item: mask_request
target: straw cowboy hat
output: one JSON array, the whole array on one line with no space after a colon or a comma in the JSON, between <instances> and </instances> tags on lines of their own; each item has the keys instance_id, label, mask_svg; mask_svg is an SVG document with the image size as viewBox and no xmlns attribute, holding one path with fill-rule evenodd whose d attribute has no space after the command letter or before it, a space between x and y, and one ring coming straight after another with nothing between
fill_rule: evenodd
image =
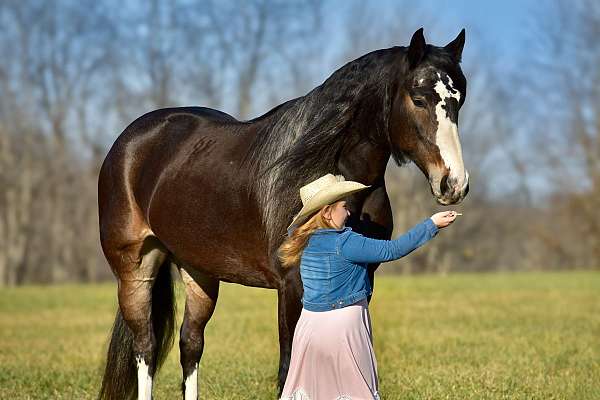
<instances>
[{"instance_id":1,"label":"straw cowboy hat","mask_svg":"<svg viewBox=\"0 0 600 400\"><path fill-rule=\"evenodd\" d=\"M288 227L288 231L293 225L298 225L315 212L324 206L335 202L345 197L370 187L354 181L346 181L342 175L334 175L329 173L301 187L299 191L303 206L299 213L294 217L291 223Z\"/></svg>"}]
</instances>

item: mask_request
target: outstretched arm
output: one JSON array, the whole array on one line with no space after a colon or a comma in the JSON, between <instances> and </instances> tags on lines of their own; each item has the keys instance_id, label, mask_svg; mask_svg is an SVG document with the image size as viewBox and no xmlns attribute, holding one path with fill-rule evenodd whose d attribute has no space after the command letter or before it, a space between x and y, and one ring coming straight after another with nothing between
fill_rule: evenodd
<instances>
[{"instance_id":1,"label":"outstretched arm","mask_svg":"<svg viewBox=\"0 0 600 400\"><path fill-rule=\"evenodd\" d=\"M339 238L338 253L350 261L362 263L376 263L394 260L402 257L408 254L425 243L436 235L439 230L431 218L428 218L415 226L403 235L393 240L380 240L369 238L357 233L351 231Z\"/></svg>"},{"instance_id":2,"label":"outstretched arm","mask_svg":"<svg viewBox=\"0 0 600 400\"><path fill-rule=\"evenodd\" d=\"M403 257L422 245L435 236L440 229L448 226L454 222L458 214L454 211L438 212L415 226L403 235L394 240L382 240L372 239L351 231L343 235L338 239L337 248L338 254L353 262L366 263L377 263L394 260Z\"/></svg>"}]
</instances>

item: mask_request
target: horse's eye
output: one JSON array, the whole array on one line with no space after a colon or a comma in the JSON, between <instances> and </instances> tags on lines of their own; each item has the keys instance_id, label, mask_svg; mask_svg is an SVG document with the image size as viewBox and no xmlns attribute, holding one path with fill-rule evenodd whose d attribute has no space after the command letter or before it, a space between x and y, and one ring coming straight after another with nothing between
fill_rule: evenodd
<instances>
[{"instance_id":1,"label":"horse's eye","mask_svg":"<svg viewBox=\"0 0 600 400\"><path fill-rule=\"evenodd\" d=\"M413 104L417 107L421 108L425 108L426 106L426 104L423 99L417 98L412 98Z\"/></svg>"}]
</instances>

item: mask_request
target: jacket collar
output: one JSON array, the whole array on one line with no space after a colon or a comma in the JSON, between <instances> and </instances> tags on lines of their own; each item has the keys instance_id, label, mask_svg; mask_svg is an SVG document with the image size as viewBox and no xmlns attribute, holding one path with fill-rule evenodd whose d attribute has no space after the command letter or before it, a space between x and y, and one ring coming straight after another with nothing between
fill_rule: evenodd
<instances>
[{"instance_id":1,"label":"jacket collar","mask_svg":"<svg viewBox=\"0 0 600 400\"><path fill-rule=\"evenodd\" d=\"M329 228L320 228L314 231L311 235L311 236L317 234L324 234L330 232L334 232L341 233L352 229L351 227L345 226L345 227L341 229ZM291 236L293 232L296 228L296 226L294 226L289 229L288 230L288 236Z\"/></svg>"},{"instance_id":2,"label":"jacket collar","mask_svg":"<svg viewBox=\"0 0 600 400\"><path fill-rule=\"evenodd\" d=\"M350 227L345 227L341 229L329 228L321 228L314 231L313 234L321 234L331 232L335 232L340 233L353 229Z\"/></svg>"}]
</instances>

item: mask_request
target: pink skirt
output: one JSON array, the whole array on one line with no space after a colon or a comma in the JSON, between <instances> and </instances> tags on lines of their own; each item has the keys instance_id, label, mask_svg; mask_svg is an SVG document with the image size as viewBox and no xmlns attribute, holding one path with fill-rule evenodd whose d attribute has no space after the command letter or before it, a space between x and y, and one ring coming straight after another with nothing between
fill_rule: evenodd
<instances>
[{"instance_id":1,"label":"pink skirt","mask_svg":"<svg viewBox=\"0 0 600 400\"><path fill-rule=\"evenodd\" d=\"M290 366L282 394L281 400L379 400L377 370L377 365L372 342L372 330L367 300L365 299L349 306L324 312L312 312L303 308L294 333Z\"/></svg>"}]
</instances>

